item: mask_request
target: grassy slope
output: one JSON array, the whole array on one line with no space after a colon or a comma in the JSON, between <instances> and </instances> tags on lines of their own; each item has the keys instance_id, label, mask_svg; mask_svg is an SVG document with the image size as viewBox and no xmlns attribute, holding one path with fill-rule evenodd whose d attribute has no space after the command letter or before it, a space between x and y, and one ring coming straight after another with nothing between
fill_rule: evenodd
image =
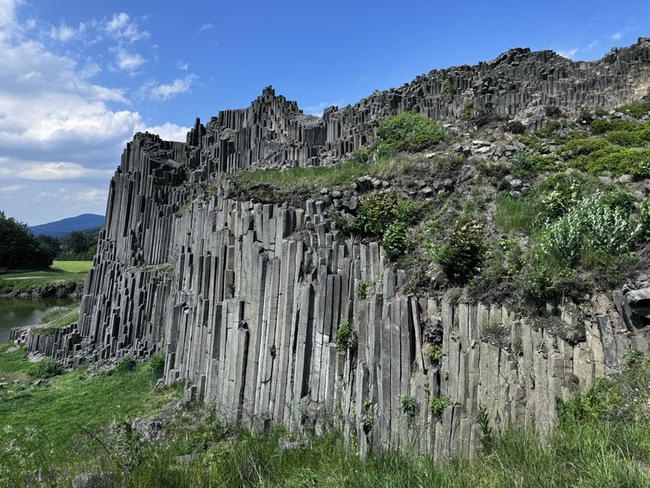
<instances>
[{"instance_id":1,"label":"grassy slope","mask_svg":"<svg viewBox=\"0 0 650 488\"><path fill-rule=\"evenodd\" d=\"M90 377L84 369L43 380L36 386L35 379L28 376L29 367L24 350L11 347L6 343L0 347L0 382L6 383L0 391L0 458L0 486L15 486L30 473L38 469L54 467L68 476L85 466L89 468L96 466L102 455L106 455L97 439L107 442L105 427L113 419L121 421L138 416L145 416L159 411L161 407L178 393L174 390L152 388L156 380L147 364L140 364L133 372L121 371ZM104 463L113 462L110 456ZM91 431L97 438L86 433Z\"/></svg>"}]
</instances>

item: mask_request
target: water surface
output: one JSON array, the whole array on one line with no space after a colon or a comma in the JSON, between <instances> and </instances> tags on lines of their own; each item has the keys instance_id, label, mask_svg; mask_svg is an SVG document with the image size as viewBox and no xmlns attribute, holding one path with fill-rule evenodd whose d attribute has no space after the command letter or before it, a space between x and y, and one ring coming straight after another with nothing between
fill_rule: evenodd
<instances>
[{"instance_id":1,"label":"water surface","mask_svg":"<svg viewBox=\"0 0 650 488\"><path fill-rule=\"evenodd\" d=\"M56 307L77 305L79 300L64 298L40 298L36 299L22 298L0 298L0 343L5 342L9 337L9 332L11 328L21 326L30 325L38 323L41 318L52 309Z\"/></svg>"}]
</instances>

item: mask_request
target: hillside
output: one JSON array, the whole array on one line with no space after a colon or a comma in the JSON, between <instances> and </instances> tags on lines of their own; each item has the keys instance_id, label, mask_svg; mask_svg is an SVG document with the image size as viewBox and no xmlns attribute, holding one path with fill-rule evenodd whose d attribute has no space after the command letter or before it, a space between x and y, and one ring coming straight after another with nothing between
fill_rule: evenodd
<instances>
[{"instance_id":1,"label":"hillside","mask_svg":"<svg viewBox=\"0 0 650 488\"><path fill-rule=\"evenodd\" d=\"M44 235L54 237L61 237L74 231L81 231L102 226L104 223L104 216L93 214L83 214L75 217L66 218L61 220L29 227L29 229L35 236Z\"/></svg>"},{"instance_id":2,"label":"hillside","mask_svg":"<svg viewBox=\"0 0 650 488\"><path fill-rule=\"evenodd\" d=\"M547 436L558 425L558 406L605 377L622 372L632 351L647 352L648 248L650 232L650 202L646 197L650 172L650 40L643 39L591 63L573 62L548 51L512 50L489 62L432 72L398 88L374 94L352 106L326 109L322 118L304 115L296 105L268 88L246 109L224 111L204 125L197 120L185 143L167 142L152 134L136 134L126 148L110 187L106 222L86 284L78 323L59 329L50 337L28 336L27 349L51 355L66 366L109 362L126 355L141 359L163 352L165 383L185 381L185 399L211 402L220 418L260 432L277 423L291 432L337 430L364 455L387 447L428 453L440 461L478 449L486 425L498 433L517 423Z\"/></svg>"}]
</instances>

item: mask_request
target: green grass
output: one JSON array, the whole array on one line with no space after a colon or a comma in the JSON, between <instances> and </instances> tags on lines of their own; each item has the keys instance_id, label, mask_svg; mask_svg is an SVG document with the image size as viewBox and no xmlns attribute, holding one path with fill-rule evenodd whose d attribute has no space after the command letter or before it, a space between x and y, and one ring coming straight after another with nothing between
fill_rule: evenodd
<instances>
[{"instance_id":1,"label":"green grass","mask_svg":"<svg viewBox=\"0 0 650 488\"><path fill-rule=\"evenodd\" d=\"M137 416L144 416L159 411L162 406L178 394L177 390L152 388L156 379L147 363L139 364L133 372L117 371L92 377L83 369L51 378L36 386L25 373L31 371L24 349L15 349L6 344L0 347L0 377L12 379L12 383L0 391L0 456L0 486L18 486L29 483L25 477L30 470L54 468L65 479L79 473L80 466L96 466L104 450L100 442L108 443L111 437L106 429L111 420L116 419L118 423ZM114 453L102 462L115 462ZM52 486L62 486L56 482Z\"/></svg>"},{"instance_id":2,"label":"green grass","mask_svg":"<svg viewBox=\"0 0 650 488\"><path fill-rule=\"evenodd\" d=\"M38 287L49 284L56 286L66 285L71 289L73 284L82 282L92 265L92 261L54 261L53 265L48 270L40 270L13 272L0 275L0 295L25 292L29 293Z\"/></svg>"},{"instance_id":3,"label":"green grass","mask_svg":"<svg viewBox=\"0 0 650 488\"><path fill-rule=\"evenodd\" d=\"M54 261L51 267L52 271L60 272L76 274L81 274L85 275L89 271L92 266L93 262L91 261Z\"/></svg>"},{"instance_id":4,"label":"green grass","mask_svg":"<svg viewBox=\"0 0 650 488\"><path fill-rule=\"evenodd\" d=\"M535 218L539 211L539 204L534 200L523 198L515 199L506 193L500 193L496 199L496 210L494 219L500 231L506 234L517 232L526 235L530 235L533 230L535 223Z\"/></svg>"},{"instance_id":5,"label":"green grass","mask_svg":"<svg viewBox=\"0 0 650 488\"><path fill-rule=\"evenodd\" d=\"M275 187L288 190L292 188L299 187L315 190L325 187L333 187L348 186L358 177L368 173L369 164L354 162L344 162L335 166L303 167L296 167L285 171L277 170L259 170L239 173L241 174L233 175L238 184L244 187L256 184L265 183Z\"/></svg>"}]
</instances>

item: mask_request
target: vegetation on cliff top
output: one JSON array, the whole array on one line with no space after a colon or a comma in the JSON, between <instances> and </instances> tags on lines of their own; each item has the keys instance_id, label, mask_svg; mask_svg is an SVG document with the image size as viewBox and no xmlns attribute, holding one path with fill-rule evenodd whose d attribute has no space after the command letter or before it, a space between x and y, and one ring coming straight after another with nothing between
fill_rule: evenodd
<instances>
[{"instance_id":1,"label":"vegetation on cliff top","mask_svg":"<svg viewBox=\"0 0 650 488\"><path fill-rule=\"evenodd\" d=\"M380 122L375 146L357 152L339 166L246 172L233 176L236 197L267 202L293 201L313 197L330 205L329 214L342 234L357 240L378 239L391 259L410 272L409 292L431 292L454 284L468 285L468 290L483 301L510 302L534 312L549 300L564 298L579 301L594 293L611 289L634 277L649 259L646 250L650 233L650 199L645 197L643 184L635 181L650 176L650 126L645 99L612 112L586 111L573 121L562 117L562 113L547 106L548 122L544 129L532 133L520 121L505 121L495 117L471 121L451 136L436 123L420 115L405 113ZM332 190L350 191L355 187L360 201L354 210L333 205ZM358 181L365 176L374 183L364 188ZM413 153L425 147L429 153Z\"/></svg>"}]
</instances>

